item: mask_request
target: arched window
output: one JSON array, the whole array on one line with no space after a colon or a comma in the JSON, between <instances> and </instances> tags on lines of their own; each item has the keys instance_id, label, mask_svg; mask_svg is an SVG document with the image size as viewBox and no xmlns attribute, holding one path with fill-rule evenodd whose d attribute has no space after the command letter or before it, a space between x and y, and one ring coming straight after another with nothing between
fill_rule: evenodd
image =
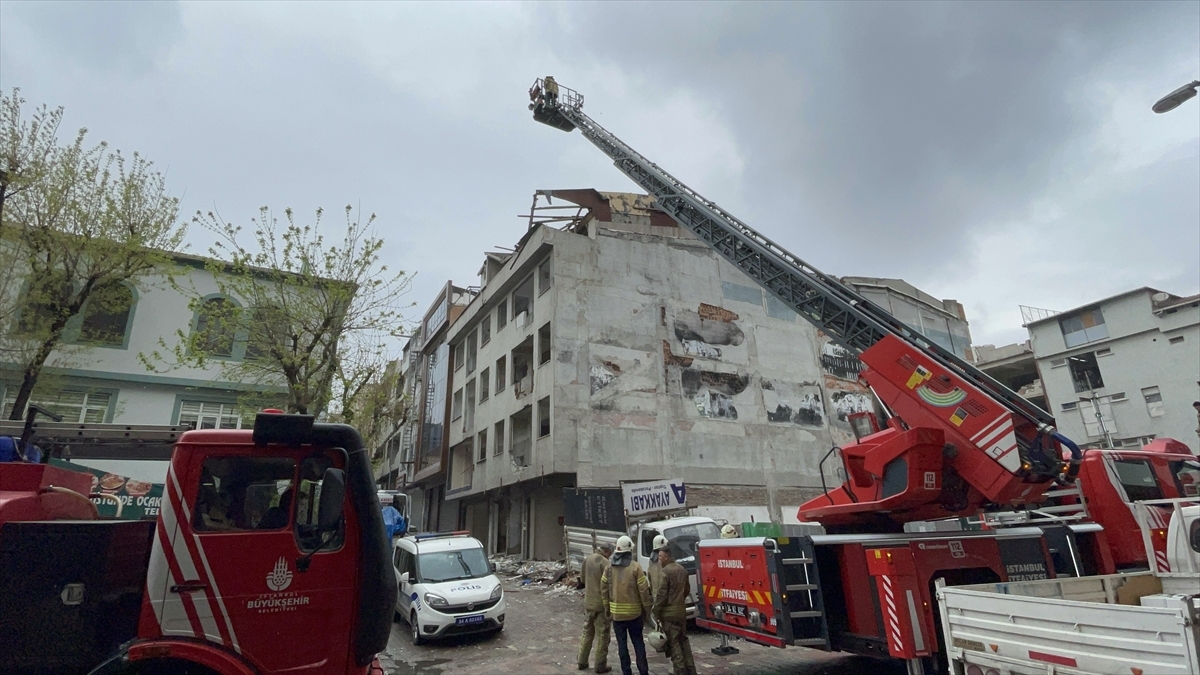
<instances>
[{"instance_id":1,"label":"arched window","mask_svg":"<svg viewBox=\"0 0 1200 675\"><path fill-rule=\"evenodd\" d=\"M232 357L236 323L236 305L224 298L214 297L203 301L198 313L196 331L199 347L207 356Z\"/></svg>"},{"instance_id":2,"label":"arched window","mask_svg":"<svg viewBox=\"0 0 1200 675\"><path fill-rule=\"evenodd\" d=\"M118 284L95 294L89 299L84 309L79 338L80 342L114 346L120 346L124 344L130 316L134 302L133 290L122 284Z\"/></svg>"}]
</instances>

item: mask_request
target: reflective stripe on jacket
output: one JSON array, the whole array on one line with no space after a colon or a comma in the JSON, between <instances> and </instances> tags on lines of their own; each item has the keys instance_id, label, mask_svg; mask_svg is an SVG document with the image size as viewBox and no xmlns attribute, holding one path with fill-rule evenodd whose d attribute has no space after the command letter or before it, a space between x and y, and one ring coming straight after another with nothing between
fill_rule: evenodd
<instances>
[{"instance_id":1,"label":"reflective stripe on jacket","mask_svg":"<svg viewBox=\"0 0 1200 675\"><path fill-rule=\"evenodd\" d=\"M610 562L605 568L601 581L602 595L608 601L612 620L617 621L626 621L649 615L652 605L650 596L648 579L638 563L632 560L628 565L615 566Z\"/></svg>"}]
</instances>

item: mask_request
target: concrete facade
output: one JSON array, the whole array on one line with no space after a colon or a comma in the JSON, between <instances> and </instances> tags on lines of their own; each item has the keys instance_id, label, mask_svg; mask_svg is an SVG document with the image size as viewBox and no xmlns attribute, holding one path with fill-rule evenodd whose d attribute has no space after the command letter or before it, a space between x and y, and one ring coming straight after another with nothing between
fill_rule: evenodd
<instances>
[{"instance_id":1,"label":"concrete facade","mask_svg":"<svg viewBox=\"0 0 1200 675\"><path fill-rule=\"evenodd\" d=\"M862 364L661 213L646 196L578 190L547 193L585 207L580 216L560 229L535 224L510 256L490 254L482 272L482 289L450 329L453 363L445 499L458 504L460 526L468 527L492 549L546 560L562 556L562 487L615 487L622 482L681 476L689 485L689 504L699 507L759 508L759 516L793 519L796 505L821 492L820 459L831 447L855 441L846 415L874 410L873 398L856 380ZM965 350L971 348L964 318L916 299L929 316L959 321ZM888 301L885 280L861 279ZM826 480L836 485L835 466L826 464Z\"/></svg>"},{"instance_id":2,"label":"concrete facade","mask_svg":"<svg viewBox=\"0 0 1200 675\"><path fill-rule=\"evenodd\" d=\"M1027 324L1036 361L1051 412L1066 435L1090 446L1136 447L1154 438L1173 438L1198 451L1197 415L1191 404L1200 399L1200 296L1181 297L1144 287Z\"/></svg>"},{"instance_id":3,"label":"concrete facade","mask_svg":"<svg viewBox=\"0 0 1200 675\"><path fill-rule=\"evenodd\" d=\"M978 368L1034 404L1049 412L1049 408L1037 369L1036 359L1030 342L1025 342L998 347L989 344L973 346L974 362Z\"/></svg>"}]
</instances>

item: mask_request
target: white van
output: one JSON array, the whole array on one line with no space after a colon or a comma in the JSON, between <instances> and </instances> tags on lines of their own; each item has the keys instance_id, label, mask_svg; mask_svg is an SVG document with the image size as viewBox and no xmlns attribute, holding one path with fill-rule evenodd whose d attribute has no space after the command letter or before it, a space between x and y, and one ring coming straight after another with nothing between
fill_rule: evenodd
<instances>
[{"instance_id":1,"label":"white van","mask_svg":"<svg viewBox=\"0 0 1200 675\"><path fill-rule=\"evenodd\" d=\"M396 614L410 624L413 644L419 645L431 639L462 634L502 631L504 626L506 605L501 584L479 541L464 532L432 533L400 538L395 545L393 559L398 586Z\"/></svg>"}]
</instances>

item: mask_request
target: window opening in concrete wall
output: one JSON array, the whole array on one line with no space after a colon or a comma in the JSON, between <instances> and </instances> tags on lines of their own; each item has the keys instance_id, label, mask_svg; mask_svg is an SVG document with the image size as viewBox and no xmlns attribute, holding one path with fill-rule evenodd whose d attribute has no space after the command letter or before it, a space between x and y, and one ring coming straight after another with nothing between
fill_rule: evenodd
<instances>
[{"instance_id":1,"label":"window opening in concrete wall","mask_svg":"<svg viewBox=\"0 0 1200 675\"><path fill-rule=\"evenodd\" d=\"M547 363L551 360L551 327L549 322L540 328L538 333L539 365Z\"/></svg>"},{"instance_id":2,"label":"window opening in concrete wall","mask_svg":"<svg viewBox=\"0 0 1200 675\"><path fill-rule=\"evenodd\" d=\"M1061 318L1059 322L1067 348L1110 337L1100 308L1097 307L1082 311L1072 316Z\"/></svg>"},{"instance_id":3,"label":"window opening in concrete wall","mask_svg":"<svg viewBox=\"0 0 1200 675\"><path fill-rule=\"evenodd\" d=\"M499 302L496 311L496 322L497 332L506 326L508 319L508 303L507 298L502 298Z\"/></svg>"},{"instance_id":4,"label":"window opening in concrete wall","mask_svg":"<svg viewBox=\"0 0 1200 675\"><path fill-rule=\"evenodd\" d=\"M487 459L488 429L479 431L477 443L477 462L485 462Z\"/></svg>"},{"instance_id":5,"label":"window opening in concrete wall","mask_svg":"<svg viewBox=\"0 0 1200 675\"><path fill-rule=\"evenodd\" d=\"M1112 350L1109 348L1104 348L1096 351L1095 353L1098 358L1101 357L1108 356L1112 354Z\"/></svg>"},{"instance_id":6,"label":"window opening in concrete wall","mask_svg":"<svg viewBox=\"0 0 1200 675\"><path fill-rule=\"evenodd\" d=\"M134 301L132 290L124 285L118 285L89 301L85 307L79 337L80 342L118 347L124 344L130 316Z\"/></svg>"},{"instance_id":7,"label":"window opening in concrete wall","mask_svg":"<svg viewBox=\"0 0 1200 675\"><path fill-rule=\"evenodd\" d=\"M488 400L490 393L489 394L490 384L490 369L485 368L481 372L479 378L479 399L480 403Z\"/></svg>"},{"instance_id":8,"label":"window opening in concrete wall","mask_svg":"<svg viewBox=\"0 0 1200 675\"><path fill-rule=\"evenodd\" d=\"M463 400L463 390L459 389L453 394L452 405L452 420L457 420L462 416Z\"/></svg>"},{"instance_id":9,"label":"window opening in concrete wall","mask_svg":"<svg viewBox=\"0 0 1200 675\"><path fill-rule=\"evenodd\" d=\"M1075 410L1078 406L1078 402L1067 402L1062 404L1061 409L1065 411Z\"/></svg>"},{"instance_id":10,"label":"window opening in concrete wall","mask_svg":"<svg viewBox=\"0 0 1200 675\"><path fill-rule=\"evenodd\" d=\"M1169 344L1179 344L1185 341L1185 336L1177 336L1169 338Z\"/></svg>"},{"instance_id":11,"label":"window opening in concrete wall","mask_svg":"<svg viewBox=\"0 0 1200 675\"><path fill-rule=\"evenodd\" d=\"M539 438L550 435L550 399L548 396L538 401Z\"/></svg>"},{"instance_id":12,"label":"window opening in concrete wall","mask_svg":"<svg viewBox=\"0 0 1200 675\"><path fill-rule=\"evenodd\" d=\"M549 256L539 265L538 272L538 292L539 296L547 291L552 286L551 263Z\"/></svg>"},{"instance_id":13,"label":"window opening in concrete wall","mask_svg":"<svg viewBox=\"0 0 1200 675\"><path fill-rule=\"evenodd\" d=\"M507 353L498 359L495 364L495 391L498 393L504 390L507 384Z\"/></svg>"},{"instance_id":14,"label":"window opening in concrete wall","mask_svg":"<svg viewBox=\"0 0 1200 675\"><path fill-rule=\"evenodd\" d=\"M472 439L468 438L450 449L447 493L470 488L472 483L474 462L472 460Z\"/></svg>"},{"instance_id":15,"label":"window opening in concrete wall","mask_svg":"<svg viewBox=\"0 0 1200 675\"><path fill-rule=\"evenodd\" d=\"M490 314L485 314L481 321L480 328L480 339L481 345L485 345L489 343L491 338L491 318Z\"/></svg>"},{"instance_id":16,"label":"window opening in concrete wall","mask_svg":"<svg viewBox=\"0 0 1200 675\"><path fill-rule=\"evenodd\" d=\"M465 363L465 342L459 342L454 348L454 353L455 369L456 371L463 367Z\"/></svg>"},{"instance_id":17,"label":"window opening in concrete wall","mask_svg":"<svg viewBox=\"0 0 1200 675\"><path fill-rule=\"evenodd\" d=\"M473 328L468 335L466 341L466 366L468 374L474 372L476 367L477 355L477 332Z\"/></svg>"},{"instance_id":18,"label":"window opening in concrete wall","mask_svg":"<svg viewBox=\"0 0 1200 675\"><path fill-rule=\"evenodd\" d=\"M513 464L519 467L529 466L532 444L532 406L527 406L510 418L512 438L511 443L511 455Z\"/></svg>"},{"instance_id":19,"label":"window opening in concrete wall","mask_svg":"<svg viewBox=\"0 0 1200 675\"><path fill-rule=\"evenodd\" d=\"M493 451L494 455L498 456L503 454L505 445L505 421L501 420L495 424L494 428L493 441L494 449Z\"/></svg>"},{"instance_id":20,"label":"window opening in concrete wall","mask_svg":"<svg viewBox=\"0 0 1200 675\"><path fill-rule=\"evenodd\" d=\"M1090 352L1069 357L1070 370L1075 392L1082 392L1105 387L1096 359L1095 352Z\"/></svg>"},{"instance_id":21,"label":"window opening in concrete wall","mask_svg":"<svg viewBox=\"0 0 1200 675\"><path fill-rule=\"evenodd\" d=\"M513 291L513 319L521 329L532 325L534 310L533 306L534 292L534 276L530 275Z\"/></svg>"},{"instance_id":22,"label":"window opening in concrete wall","mask_svg":"<svg viewBox=\"0 0 1200 675\"><path fill-rule=\"evenodd\" d=\"M1141 389L1146 404L1148 413L1152 417L1159 417L1165 415L1165 410L1163 400L1158 386L1153 386Z\"/></svg>"},{"instance_id":23,"label":"window opening in concrete wall","mask_svg":"<svg viewBox=\"0 0 1200 675\"><path fill-rule=\"evenodd\" d=\"M464 416L463 431L468 432L473 429L476 399L476 381L472 380L465 386L465 399L463 415Z\"/></svg>"},{"instance_id":24,"label":"window opening in concrete wall","mask_svg":"<svg viewBox=\"0 0 1200 675\"><path fill-rule=\"evenodd\" d=\"M533 363L534 353L533 337L531 334L512 351L512 381L516 398L521 398L533 392Z\"/></svg>"}]
</instances>

